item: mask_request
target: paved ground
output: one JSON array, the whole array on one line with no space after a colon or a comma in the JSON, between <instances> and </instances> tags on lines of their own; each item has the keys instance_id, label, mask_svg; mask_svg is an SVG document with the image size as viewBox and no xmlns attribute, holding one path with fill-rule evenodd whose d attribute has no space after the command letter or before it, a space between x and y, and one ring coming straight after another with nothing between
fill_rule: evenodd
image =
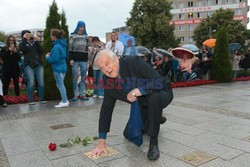
<instances>
[{"instance_id":1,"label":"paved ground","mask_svg":"<svg viewBox=\"0 0 250 167\"><path fill-rule=\"evenodd\" d=\"M164 115L168 117L168 121L161 128L159 140L159 144L161 153L160 159L154 162L148 161L146 157L148 146L148 138L144 135L144 144L139 148L124 139L121 133L125 125L129 115L129 105L121 102L117 103L113 116L112 128L107 141L108 145L118 151L116 155L92 161L82 154L94 148L95 144L90 145L86 147L80 145L69 148L58 148L55 152L48 151L48 145L50 142L63 143L69 138L73 138L79 135L82 137L97 135L97 124L101 100L91 100L87 102L82 102L70 103L71 107L66 109L54 109L55 102L50 102L45 105L28 106L27 104L17 105L11 105L6 108L0 108L0 166L9 167L83 167L88 166L113 167L153 166L176 167L190 167L194 166L207 167L250 167L250 82L237 82L235 83L229 83L187 88L180 88L174 89L175 98L172 104L164 110ZM75 127L53 130L49 127L60 124L71 124Z\"/></svg>"}]
</instances>

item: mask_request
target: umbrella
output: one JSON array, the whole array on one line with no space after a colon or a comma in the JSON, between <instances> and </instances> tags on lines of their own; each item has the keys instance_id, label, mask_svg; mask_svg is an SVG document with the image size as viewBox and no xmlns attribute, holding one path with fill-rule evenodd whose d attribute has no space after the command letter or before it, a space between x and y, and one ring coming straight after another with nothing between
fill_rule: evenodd
<instances>
[{"instance_id":1,"label":"umbrella","mask_svg":"<svg viewBox=\"0 0 250 167\"><path fill-rule=\"evenodd\" d=\"M188 59L190 59L194 57L194 53L191 51L182 47L177 47L179 48L175 48L172 50L172 54L176 57L182 59L184 58L182 57L186 54Z\"/></svg>"},{"instance_id":2,"label":"umbrella","mask_svg":"<svg viewBox=\"0 0 250 167\"><path fill-rule=\"evenodd\" d=\"M230 44L229 45L229 49L230 53L234 52L236 50L240 50L243 46L239 43L232 43Z\"/></svg>"},{"instance_id":3,"label":"umbrella","mask_svg":"<svg viewBox=\"0 0 250 167\"><path fill-rule=\"evenodd\" d=\"M203 42L203 45L207 46L213 48L211 47L215 47L216 39L207 39L207 40Z\"/></svg>"},{"instance_id":4,"label":"umbrella","mask_svg":"<svg viewBox=\"0 0 250 167\"><path fill-rule=\"evenodd\" d=\"M183 45L182 47L190 50L195 54L198 54L199 52L199 48L197 46L190 44L185 44L187 45Z\"/></svg>"},{"instance_id":5,"label":"umbrella","mask_svg":"<svg viewBox=\"0 0 250 167\"><path fill-rule=\"evenodd\" d=\"M138 51L139 55L139 56L143 56L150 55L151 54L150 50L145 47L141 46L137 46Z\"/></svg>"},{"instance_id":6,"label":"umbrella","mask_svg":"<svg viewBox=\"0 0 250 167\"><path fill-rule=\"evenodd\" d=\"M122 42L124 46L128 46L127 42L130 38L132 41L132 45L135 46L136 44L135 38L134 37L129 35L125 33L121 33L120 35L119 33L119 41L121 41Z\"/></svg>"},{"instance_id":7,"label":"umbrella","mask_svg":"<svg viewBox=\"0 0 250 167\"><path fill-rule=\"evenodd\" d=\"M164 56L167 57L173 57L172 53L169 52L163 49L158 49L154 50L159 54L163 56L160 57Z\"/></svg>"}]
</instances>

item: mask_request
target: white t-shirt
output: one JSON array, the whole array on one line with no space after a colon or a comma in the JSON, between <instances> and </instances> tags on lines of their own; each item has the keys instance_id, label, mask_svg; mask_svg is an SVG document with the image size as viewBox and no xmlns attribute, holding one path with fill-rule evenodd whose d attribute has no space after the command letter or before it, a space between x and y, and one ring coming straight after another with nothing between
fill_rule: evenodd
<instances>
[{"instance_id":1,"label":"white t-shirt","mask_svg":"<svg viewBox=\"0 0 250 167\"><path fill-rule=\"evenodd\" d=\"M117 40L115 43L114 47L112 48L111 49L112 45L112 41L111 40L106 44L105 48L108 49L112 50L117 56L121 57L123 55L124 49L124 45L122 44L123 43Z\"/></svg>"}]
</instances>

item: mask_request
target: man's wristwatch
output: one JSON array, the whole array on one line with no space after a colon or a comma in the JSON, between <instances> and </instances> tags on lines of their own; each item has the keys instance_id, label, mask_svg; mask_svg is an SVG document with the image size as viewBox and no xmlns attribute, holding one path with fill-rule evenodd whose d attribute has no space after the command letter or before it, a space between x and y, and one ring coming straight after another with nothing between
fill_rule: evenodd
<instances>
[{"instance_id":1,"label":"man's wristwatch","mask_svg":"<svg viewBox=\"0 0 250 167\"><path fill-rule=\"evenodd\" d=\"M136 96L136 94L134 90L132 93L132 94L135 98Z\"/></svg>"}]
</instances>

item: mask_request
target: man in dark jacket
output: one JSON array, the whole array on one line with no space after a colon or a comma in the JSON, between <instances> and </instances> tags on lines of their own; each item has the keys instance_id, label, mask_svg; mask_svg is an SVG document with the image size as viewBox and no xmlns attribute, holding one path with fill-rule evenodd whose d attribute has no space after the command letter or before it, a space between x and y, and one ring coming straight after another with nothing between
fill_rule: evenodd
<instances>
[{"instance_id":1,"label":"man in dark jacket","mask_svg":"<svg viewBox=\"0 0 250 167\"><path fill-rule=\"evenodd\" d=\"M148 153L148 159L152 160L156 160L159 158L158 137L162 115L162 112L165 107L171 103L173 96L171 85L164 79L151 67L146 63L138 56L132 57L123 57L119 59L111 50L105 50L100 52L97 56L95 61L101 70L107 77L106 81L104 81L104 100L102 104L99 121L99 136L98 147L92 151L92 156L98 156L102 153L107 153L105 142L106 136L110 129L110 126L113 109L117 99L125 102L132 103L138 100L142 109L142 114L144 125L147 120L148 124L146 131L150 137L150 143Z\"/></svg>"}]
</instances>

